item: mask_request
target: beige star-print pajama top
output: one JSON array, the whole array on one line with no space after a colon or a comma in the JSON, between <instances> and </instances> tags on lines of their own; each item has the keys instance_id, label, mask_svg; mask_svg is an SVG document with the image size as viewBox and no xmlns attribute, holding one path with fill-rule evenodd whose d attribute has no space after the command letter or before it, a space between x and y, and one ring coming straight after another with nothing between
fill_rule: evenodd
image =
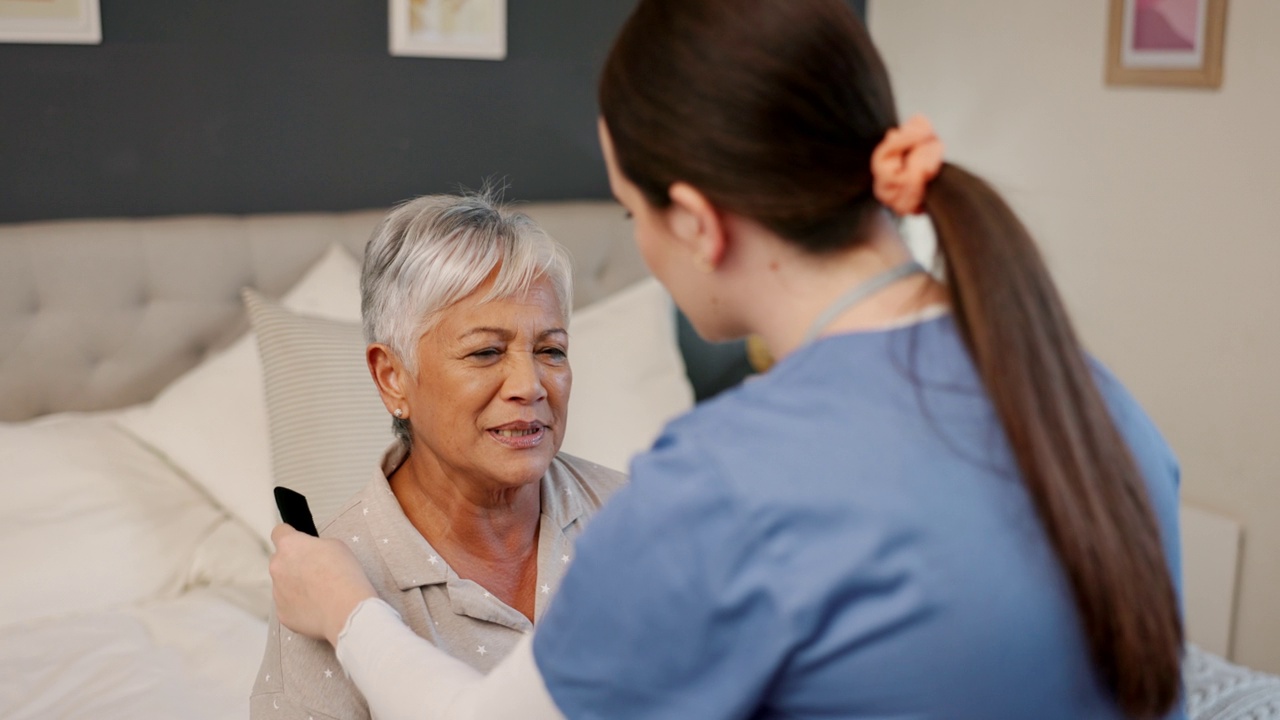
<instances>
[{"instance_id":1,"label":"beige star-print pajama top","mask_svg":"<svg viewBox=\"0 0 1280 720\"><path fill-rule=\"evenodd\" d=\"M367 485L321 530L321 536L342 539L353 551L380 596L399 612L405 623L419 635L482 672L490 671L533 626L524 615L495 598L477 583L459 577L407 520L386 480L408 455L398 441L387 450ZM265 654L250 699L251 720L353 720L370 718L364 698L344 674L329 643L297 635L279 625L273 614L270 620ZM572 558L574 541L589 518L626 480L626 475L565 454L557 455L542 480L542 499L535 620L541 617Z\"/></svg>"}]
</instances>

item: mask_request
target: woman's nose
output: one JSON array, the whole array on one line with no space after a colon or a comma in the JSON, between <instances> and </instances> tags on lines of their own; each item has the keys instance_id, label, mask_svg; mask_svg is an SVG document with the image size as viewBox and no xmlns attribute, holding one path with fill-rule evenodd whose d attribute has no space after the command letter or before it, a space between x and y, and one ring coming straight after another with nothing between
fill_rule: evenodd
<instances>
[{"instance_id":1,"label":"woman's nose","mask_svg":"<svg viewBox=\"0 0 1280 720\"><path fill-rule=\"evenodd\" d=\"M543 380L543 369L532 353L514 353L509 356L511 360L507 376L503 387L504 399L528 403L538 402L546 398L547 393Z\"/></svg>"}]
</instances>

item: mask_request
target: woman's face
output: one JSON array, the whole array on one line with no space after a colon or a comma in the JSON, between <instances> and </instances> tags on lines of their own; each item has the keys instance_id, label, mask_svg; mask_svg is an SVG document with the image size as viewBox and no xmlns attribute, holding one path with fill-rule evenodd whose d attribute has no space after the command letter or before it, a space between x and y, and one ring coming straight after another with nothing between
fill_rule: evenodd
<instances>
[{"instance_id":1,"label":"woman's face","mask_svg":"<svg viewBox=\"0 0 1280 720\"><path fill-rule=\"evenodd\" d=\"M410 376L406 395L413 435L413 454L423 453L450 477L467 479L478 484L480 490L500 491L540 480L563 441L572 376L568 358L567 320L549 280L540 277L526 295L480 302L494 282L492 277L469 296L442 312L435 326L418 340L416 377Z\"/></svg>"}]
</instances>

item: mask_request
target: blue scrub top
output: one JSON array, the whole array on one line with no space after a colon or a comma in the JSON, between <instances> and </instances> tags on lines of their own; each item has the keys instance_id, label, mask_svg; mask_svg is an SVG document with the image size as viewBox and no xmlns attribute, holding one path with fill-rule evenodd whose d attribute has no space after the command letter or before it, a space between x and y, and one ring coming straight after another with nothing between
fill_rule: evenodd
<instances>
[{"instance_id":1,"label":"blue scrub top","mask_svg":"<svg viewBox=\"0 0 1280 720\"><path fill-rule=\"evenodd\" d=\"M950 315L901 328L828 337L794 353L767 374L705 404L670 424L650 451L634 459L631 484L609 502L580 539L576 558L534 638L535 659L552 697L567 718L698 718L974 718L1101 719L1122 717L1095 675L1068 582L1021 481L1007 443ZM1112 375L1095 364L1095 378L1146 479L1171 569L1178 583L1177 463L1157 429Z\"/></svg>"}]
</instances>

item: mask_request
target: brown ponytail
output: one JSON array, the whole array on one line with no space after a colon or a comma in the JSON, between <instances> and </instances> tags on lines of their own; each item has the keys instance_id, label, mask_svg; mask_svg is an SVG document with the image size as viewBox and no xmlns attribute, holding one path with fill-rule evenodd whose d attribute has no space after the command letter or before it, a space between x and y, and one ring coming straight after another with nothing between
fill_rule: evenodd
<instances>
[{"instance_id":1,"label":"brown ponytail","mask_svg":"<svg viewBox=\"0 0 1280 720\"><path fill-rule=\"evenodd\" d=\"M812 254L846 249L862 241L868 215L881 209L871 194L870 157L876 145L898 122L887 74L864 28L843 0L641 0L613 47L601 78L600 103L620 169L656 208L669 204L667 190L676 180L692 183L717 207L751 218ZM1179 697L1182 633L1178 604L1143 479L1098 390L1063 306L1030 235L990 186L956 166L946 165L930 185L924 207L933 220L946 269L954 316L1002 423L1045 532L1066 572L1097 672L1125 713L1136 718L1156 717L1170 710Z\"/></svg>"},{"instance_id":2,"label":"brown ponytail","mask_svg":"<svg viewBox=\"0 0 1280 720\"><path fill-rule=\"evenodd\" d=\"M1182 633L1178 603L1141 474L1094 383L1062 303L1029 233L1001 198L984 181L954 165L946 165L926 194L926 209L933 222L946 269L948 288L956 320L1004 427L1028 491L1070 582L1097 670L1127 715L1140 718L1157 717L1169 711L1179 694Z\"/></svg>"}]
</instances>

